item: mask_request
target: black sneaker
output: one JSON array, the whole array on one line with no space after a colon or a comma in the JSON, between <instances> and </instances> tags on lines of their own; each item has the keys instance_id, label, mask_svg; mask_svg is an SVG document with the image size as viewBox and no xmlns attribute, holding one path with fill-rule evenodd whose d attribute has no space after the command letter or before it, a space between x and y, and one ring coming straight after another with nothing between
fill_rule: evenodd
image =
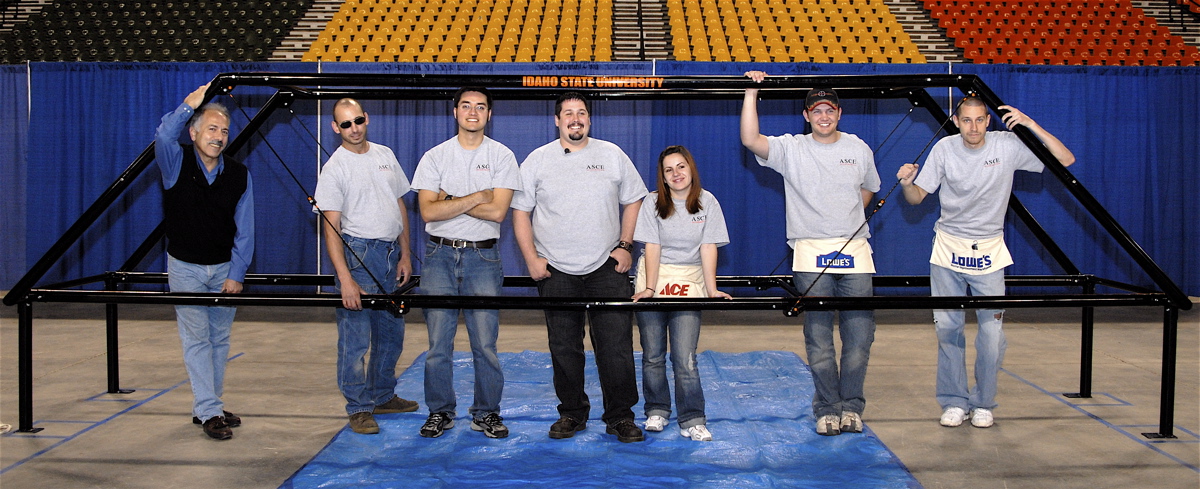
<instances>
[{"instance_id":1,"label":"black sneaker","mask_svg":"<svg viewBox=\"0 0 1200 489\"><path fill-rule=\"evenodd\" d=\"M236 415L227 411L223 411L223 416L225 420L226 425L231 428L239 427L241 424L241 419ZM201 425L202 424L198 417L193 417L192 422L197 425Z\"/></svg>"},{"instance_id":2,"label":"black sneaker","mask_svg":"<svg viewBox=\"0 0 1200 489\"><path fill-rule=\"evenodd\" d=\"M608 424L606 431L609 434L617 435L618 441L625 443L644 441L644 436L642 430L638 428L632 419L621 419L613 423Z\"/></svg>"},{"instance_id":3,"label":"black sneaker","mask_svg":"<svg viewBox=\"0 0 1200 489\"><path fill-rule=\"evenodd\" d=\"M551 426L549 433L549 437L555 439L564 439L573 437L575 433L586 429L586 421L582 422L568 416L564 415L556 422Z\"/></svg>"},{"instance_id":4,"label":"black sneaker","mask_svg":"<svg viewBox=\"0 0 1200 489\"><path fill-rule=\"evenodd\" d=\"M451 413L445 412L439 412L437 413L432 413L420 430L420 436L430 438L440 437L446 429L454 428L454 421Z\"/></svg>"},{"instance_id":5,"label":"black sneaker","mask_svg":"<svg viewBox=\"0 0 1200 489\"><path fill-rule=\"evenodd\" d=\"M205 433L212 438L219 440L226 440L232 438L233 433L222 416L215 416L204 422L202 426Z\"/></svg>"},{"instance_id":6,"label":"black sneaker","mask_svg":"<svg viewBox=\"0 0 1200 489\"><path fill-rule=\"evenodd\" d=\"M473 419L471 425L471 429L475 431L480 431L490 438L506 438L509 434L509 430L503 423L503 418L496 413L489 413L481 419Z\"/></svg>"}]
</instances>

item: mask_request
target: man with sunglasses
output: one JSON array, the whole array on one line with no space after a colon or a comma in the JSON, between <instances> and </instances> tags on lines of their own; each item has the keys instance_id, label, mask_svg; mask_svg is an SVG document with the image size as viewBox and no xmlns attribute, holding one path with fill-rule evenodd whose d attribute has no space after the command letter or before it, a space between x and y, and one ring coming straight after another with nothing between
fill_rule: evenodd
<instances>
[{"instance_id":1,"label":"man with sunglasses","mask_svg":"<svg viewBox=\"0 0 1200 489\"><path fill-rule=\"evenodd\" d=\"M421 272L421 286L424 293L434 295L499 296L504 276L497 244L501 223L506 217L515 190L520 188L520 176L514 154L508 147L484 135L492 114L492 96L484 87L464 87L454 94L452 112L458 128L456 136L428 150L423 156L414 173L413 188L417 189L421 215L429 235ZM463 309L474 365L474 401L469 411L472 429L490 438L505 438L510 433L499 413L504 379L497 353L496 342L499 330L499 311L495 309ZM456 397L453 385L453 352L459 309L429 309L424 310L429 339L429 348L425 362L424 386L425 398L430 415L418 433L423 437L437 438L454 425Z\"/></svg>"},{"instance_id":2,"label":"man with sunglasses","mask_svg":"<svg viewBox=\"0 0 1200 489\"><path fill-rule=\"evenodd\" d=\"M155 155L162 176L164 213L167 241L169 290L173 292L240 293L254 249L254 216L252 180L246 167L222 152L228 141L229 113L223 106L213 103L203 105L207 84L192 91L175 111L164 115L156 132ZM200 424L207 436L223 441L232 437L232 428L242 424L239 417L225 410L221 397L235 307L178 305L176 311L184 361L193 393L193 423ZM189 120L188 131L192 144L179 144L180 132Z\"/></svg>"},{"instance_id":3,"label":"man with sunglasses","mask_svg":"<svg viewBox=\"0 0 1200 489\"><path fill-rule=\"evenodd\" d=\"M396 384L395 368L402 351L405 325L404 319L387 310L362 309L361 294L391 294L411 277L412 270L407 209L402 197L409 191L409 181L389 147L367 141L368 115L355 99L345 98L335 104L331 126L341 138L341 144L322 168L315 193L315 212L321 212L327 251L334 268L343 306L336 310L338 329L338 385L347 402L350 429L359 434L376 434L380 429L372 414L413 412L419 407L416 402L400 398L394 392Z\"/></svg>"}]
</instances>

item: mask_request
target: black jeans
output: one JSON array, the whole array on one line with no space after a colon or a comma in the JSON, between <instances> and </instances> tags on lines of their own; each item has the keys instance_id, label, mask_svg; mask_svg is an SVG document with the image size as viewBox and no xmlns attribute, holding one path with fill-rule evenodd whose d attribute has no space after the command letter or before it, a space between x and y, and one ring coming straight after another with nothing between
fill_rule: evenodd
<instances>
[{"instance_id":1,"label":"black jeans","mask_svg":"<svg viewBox=\"0 0 1200 489\"><path fill-rule=\"evenodd\" d=\"M591 325L591 340L600 381L604 407L602 419L605 423L634 418L632 408L638 401L638 395L632 345L632 312L608 310L570 311L545 310L556 394L560 402L558 409L560 414L585 422L589 418L590 402L584 388L585 355L583 346L585 314ZM537 282L540 297L627 299L632 296L632 288L628 275L615 272L616 261L610 258L602 267L586 275L571 275L549 267L551 277Z\"/></svg>"}]
</instances>

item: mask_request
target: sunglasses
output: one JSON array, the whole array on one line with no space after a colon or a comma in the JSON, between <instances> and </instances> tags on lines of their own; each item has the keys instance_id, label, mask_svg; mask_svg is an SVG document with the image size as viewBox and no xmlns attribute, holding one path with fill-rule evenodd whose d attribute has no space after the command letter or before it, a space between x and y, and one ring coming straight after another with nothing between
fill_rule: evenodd
<instances>
[{"instance_id":1,"label":"sunglasses","mask_svg":"<svg viewBox=\"0 0 1200 489\"><path fill-rule=\"evenodd\" d=\"M366 120L365 116L360 116L352 120L347 120L340 123L338 125L341 129L346 129L350 128L352 124L356 125L360 125L364 124Z\"/></svg>"}]
</instances>

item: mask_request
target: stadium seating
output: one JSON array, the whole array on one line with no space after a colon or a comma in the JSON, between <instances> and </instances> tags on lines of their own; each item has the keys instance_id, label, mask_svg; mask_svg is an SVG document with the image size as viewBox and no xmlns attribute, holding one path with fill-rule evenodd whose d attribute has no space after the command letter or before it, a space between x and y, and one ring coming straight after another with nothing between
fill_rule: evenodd
<instances>
[{"instance_id":1,"label":"stadium seating","mask_svg":"<svg viewBox=\"0 0 1200 489\"><path fill-rule=\"evenodd\" d=\"M1079 65L1154 65L1161 66L1194 65L1199 57L1196 47L1185 45L1182 38L1172 35L1153 18L1145 15L1142 9L1133 7L1129 0L1079 0L1044 2L1024 0L923 0L930 14L964 52L967 59L977 63L1056 64Z\"/></svg>"},{"instance_id":2,"label":"stadium seating","mask_svg":"<svg viewBox=\"0 0 1200 489\"><path fill-rule=\"evenodd\" d=\"M463 62L598 61L611 60L611 0L347 0L302 59L309 61ZM340 54L329 54L336 48Z\"/></svg>"},{"instance_id":3,"label":"stadium seating","mask_svg":"<svg viewBox=\"0 0 1200 489\"><path fill-rule=\"evenodd\" d=\"M926 61L882 0L667 0L668 13L673 52L677 60L724 61L727 57L737 61L792 62L810 61L829 62L919 63Z\"/></svg>"}]
</instances>

